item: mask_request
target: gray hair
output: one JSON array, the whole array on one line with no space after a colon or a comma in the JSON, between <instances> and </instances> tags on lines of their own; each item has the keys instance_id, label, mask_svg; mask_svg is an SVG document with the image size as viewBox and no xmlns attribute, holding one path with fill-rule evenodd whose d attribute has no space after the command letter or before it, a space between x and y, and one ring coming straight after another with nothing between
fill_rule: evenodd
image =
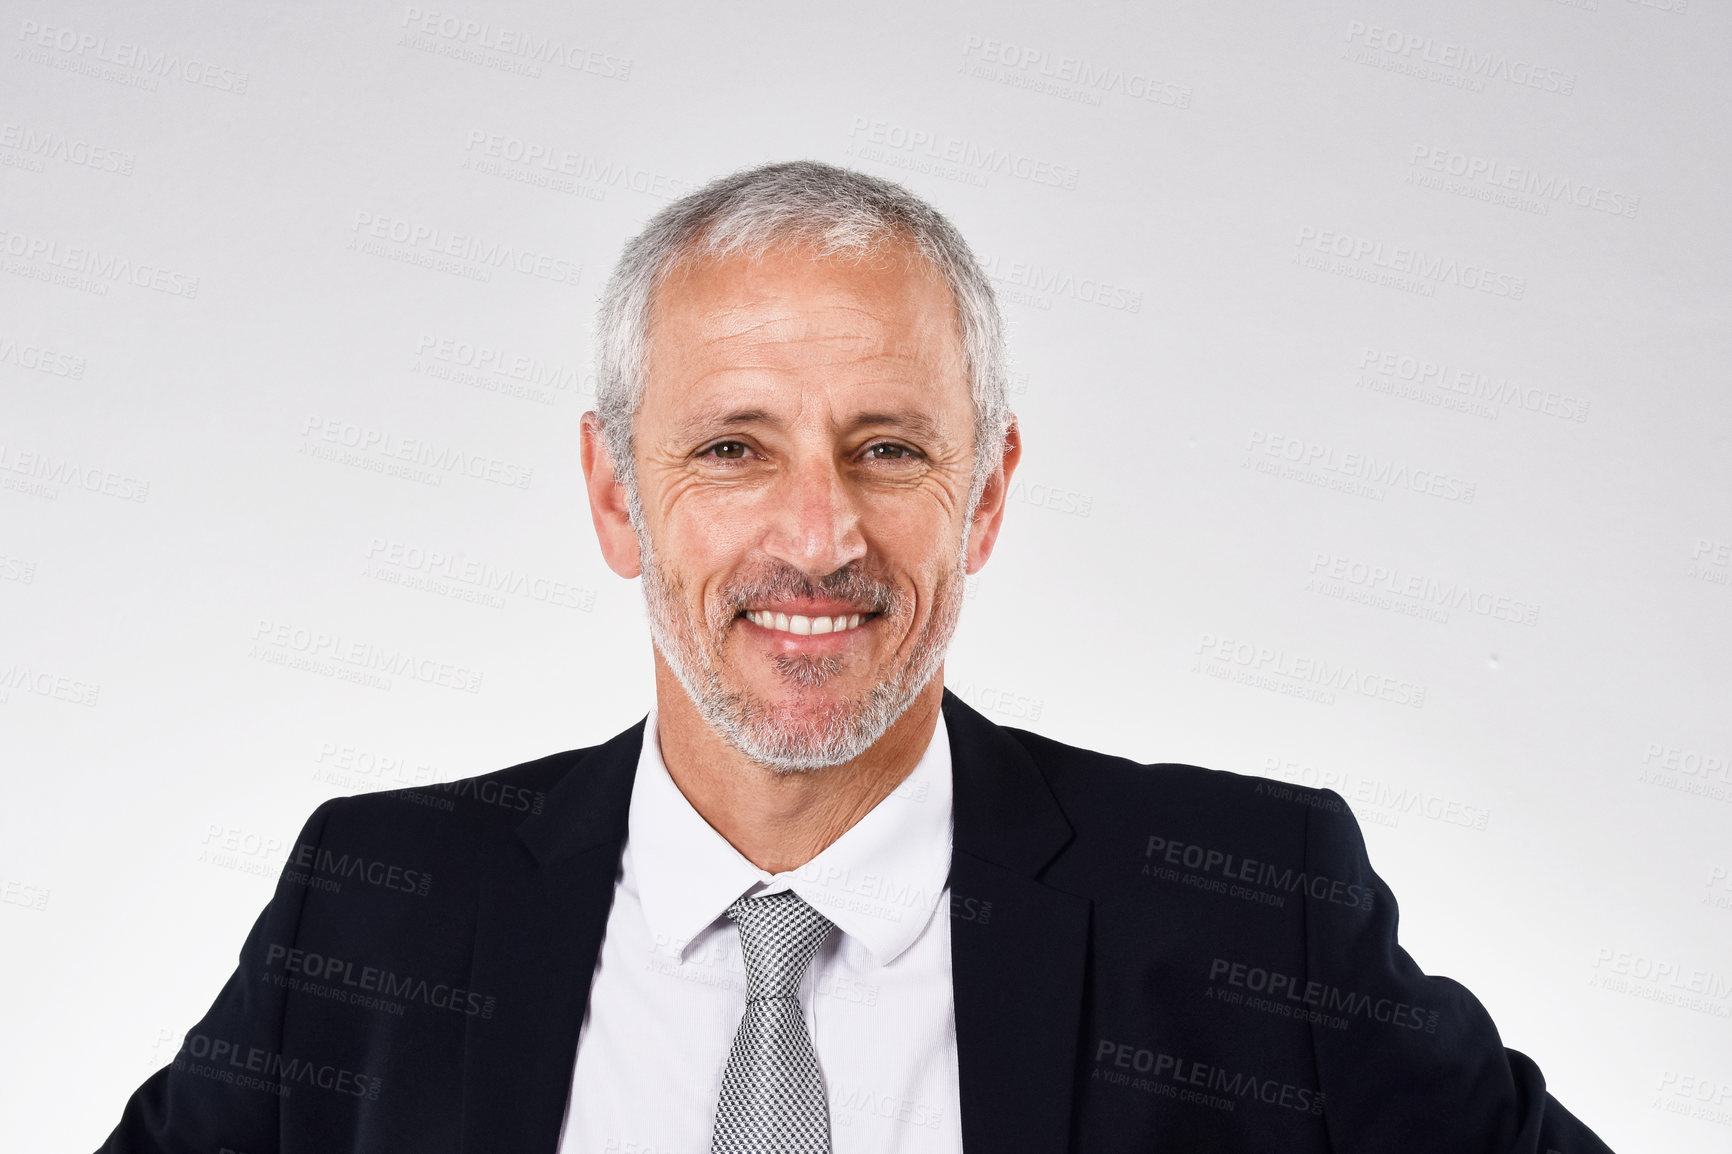
<instances>
[{"instance_id":1,"label":"gray hair","mask_svg":"<svg viewBox=\"0 0 1732 1154\"><path fill-rule=\"evenodd\" d=\"M777 242L795 240L812 244L820 256L869 254L886 241L906 240L945 279L954 300L974 409L974 458L968 507L970 518L1013 419L1007 401L1004 326L991 282L957 229L933 207L896 183L823 163L800 161L760 166L717 179L663 208L626 246L602 294L596 336L596 410L617 475L625 482L633 525L642 528L633 457L634 418L644 395L645 352L655 293L668 273L683 260L743 253L756 256Z\"/></svg>"}]
</instances>

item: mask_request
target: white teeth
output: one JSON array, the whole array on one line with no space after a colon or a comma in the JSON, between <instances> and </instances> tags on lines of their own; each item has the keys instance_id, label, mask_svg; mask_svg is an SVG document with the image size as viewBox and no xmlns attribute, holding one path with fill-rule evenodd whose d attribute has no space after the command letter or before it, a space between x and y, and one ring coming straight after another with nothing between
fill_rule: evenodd
<instances>
[{"instance_id":1,"label":"white teeth","mask_svg":"<svg viewBox=\"0 0 1732 1154\"><path fill-rule=\"evenodd\" d=\"M801 636L827 634L857 628L868 615L858 614L810 617L802 615L792 615L761 610L750 610L744 615L754 623L764 628Z\"/></svg>"}]
</instances>

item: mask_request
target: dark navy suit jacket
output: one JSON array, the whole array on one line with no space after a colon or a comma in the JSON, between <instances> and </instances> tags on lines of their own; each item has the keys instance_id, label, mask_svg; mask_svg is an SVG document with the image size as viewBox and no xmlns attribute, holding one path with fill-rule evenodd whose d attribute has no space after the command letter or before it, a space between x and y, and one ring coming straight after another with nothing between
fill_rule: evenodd
<instances>
[{"instance_id":1,"label":"dark navy suit jacket","mask_svg":"<svg viewBox=\"0 0 1732 1154\"><path fill-rule=\"evenodd\" d=\"M1504 1045L1483 1006L1460 984L1425 975L1397 943L1397 903L1369 865L1357 823L1336 793L1181 765L1143 765L992 724L947 691L942 702L953 752L952 958L963 1142L970 1153L1246 1152L1250 1154L1598 1154L1607 1148L1549 1094L1534 1062ZM450 785L330 800L312 814L225 987L172 1061L135 1091L104 1150L134 1154L338 1154L350 1151L554 1154L571 1082L577 1040L615 884L644 722L603 743Z\"/></svg>"}]
</instances>

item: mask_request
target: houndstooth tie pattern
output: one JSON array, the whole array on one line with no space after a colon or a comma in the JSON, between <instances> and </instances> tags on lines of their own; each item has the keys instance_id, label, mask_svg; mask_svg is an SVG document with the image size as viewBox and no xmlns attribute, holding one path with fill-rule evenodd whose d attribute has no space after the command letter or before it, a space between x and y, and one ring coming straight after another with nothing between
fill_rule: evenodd
<instances>
[{"instance_id":1,"label":"houndstooth tie pattern","mask_svg":"<svg viewBox=\"0 0 1732 1154\"><path fill-rule=\"evenodd\" d=\"M797 998L802 977L833 924L790 890L760 897L738 899L725 911L738 927L747 975L747 1003L728 1058L712 1137L711 1154L830 1154L829 1116L816 1056Z\"/></svg>"}]
</instances>

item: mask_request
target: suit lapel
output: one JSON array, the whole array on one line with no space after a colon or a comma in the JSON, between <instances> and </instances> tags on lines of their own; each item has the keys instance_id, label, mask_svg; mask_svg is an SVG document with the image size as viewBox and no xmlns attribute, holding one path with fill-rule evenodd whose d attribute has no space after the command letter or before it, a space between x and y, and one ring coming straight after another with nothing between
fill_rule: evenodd
<instances>
[{"instance_id":1,"label":"suit lapel","mask_svg":"<svg viewBox=\"0 0 1732 1154\"><path fill-rule=\"evenodd\" d=\"M1040 883L1038 874L1073 834L1039 769L1020 744L946 690L942 706L951 741L954 785L954 846L950 878L952 901L952 971L958 1042L962 1133L965 1151L1053 1154L1068 1150L1074 1073L1086 969L1090 902Z\"/></svg>"},{"instance_id":2,"label":"suit lapel","mask_svg":"<svg viewBox=\"0 0 1732 1154\"><path fill-rule=\"evenodd\" d=\"M461 1147L464 1154L555 1151L569 1093L577 1043L617 877L633 779L645 729L642 721L594 750L570 770L549 794L544 812L522 823L516 841L478 886L472 988L497 997L493 1015L469 1017L465 1042Z\"/></svg>"}]
</instances>

